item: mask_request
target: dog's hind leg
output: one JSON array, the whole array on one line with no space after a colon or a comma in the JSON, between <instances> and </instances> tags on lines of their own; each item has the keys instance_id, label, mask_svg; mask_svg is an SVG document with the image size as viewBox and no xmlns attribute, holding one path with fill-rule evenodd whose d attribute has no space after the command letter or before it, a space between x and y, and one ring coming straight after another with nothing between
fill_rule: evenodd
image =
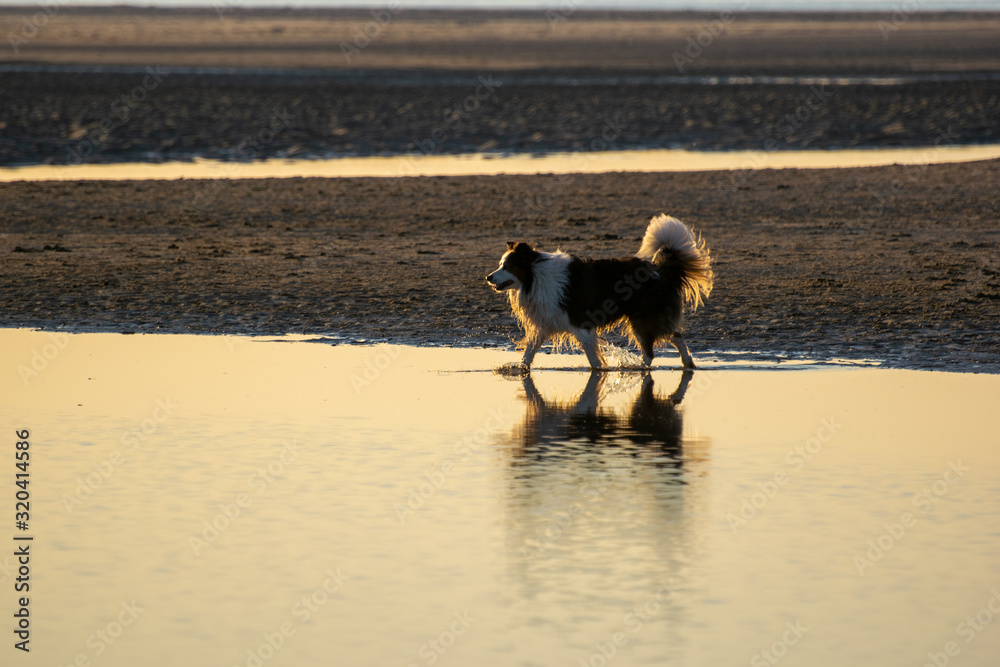
<instances>
[{"instance_id":1,"label":"dog's hind leg","mask_svg":"<svg viewBox=\"0 0 1000 667\"><path fill-rule=\"evenodd\" d=\"M674 332L671 337L670 341L678 351L681 357L682 363L684 368L693 369L697 368L682 336L680 333Z\"/></svg>"},{"instance_id":2,"label":"dog's hind leg","mask_svg":"<svg viewBox=\"0 0 1000 667\"><path fill-rule=\"evenodd\" d=\"M644 367L649 368L652 364L654 353L654 346L652 341L644 338L639 339L639 345L642 352L642 362Z\"/></svg>"},{"instance_id":3,"label":"dog's hind leg","mask_svg":"<svg viewBox=\"0 0 1000 667\"><path fill-rule=\"evenodd\" d=\"M604 360L600 352L599 337L595 331L585 330L574 332L574 337L577 339L586 355L592 369L604 369Z\"/></svg>"},{"instance_id":4,"label":"dog's hind leg","mask_svg":"<svg viewBox=\"0 0 1000 667\"><path fill-rule=\"evenodd\" d=\"M651 331L646 323L629 317L629 325L633 341L639 346L642 356L642 362L644 367L649 368L652 363L654 355L654 346L657 337L655 331Z\"/></svg>"},{"instance_id":5,"label":"dog's hind leg","mask_svg":"<svg viewBox=\"0 0 1000 667\"><path fill-rule=\"evenodd\" d=\"M669 402L674 405L680 405L686 393L689 384L694 374L691 370L684 370L682 373L682 378L677 388L668 398Z\"/></svg>"}]
</instances>

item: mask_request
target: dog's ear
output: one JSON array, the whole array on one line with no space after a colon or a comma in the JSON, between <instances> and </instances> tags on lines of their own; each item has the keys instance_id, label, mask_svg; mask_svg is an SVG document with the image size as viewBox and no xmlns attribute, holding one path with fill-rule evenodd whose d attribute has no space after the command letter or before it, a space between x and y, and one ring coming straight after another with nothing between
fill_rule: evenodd
<instances>
[{"instance_id":1,"label":"dog's ear","mask_svg":"<svg viewBox=\"0 0 1000 667\"><path fill-rule=\"evenodd\" d=\"M508 248L513 250L516 253L533 252L534 248L531 244L524 242L508 242Z\"/></svg>"},{"instance_id":2,"label":"dog's ear","mask_svg":"<svg viewBox=\"0 0 1000 667\"><path fill-rule=\"evenodd\" d=\"M517 243L512 241L508 241L506 242L508 250L513 250L516 244Z\"/></svg>"}]
</instances>

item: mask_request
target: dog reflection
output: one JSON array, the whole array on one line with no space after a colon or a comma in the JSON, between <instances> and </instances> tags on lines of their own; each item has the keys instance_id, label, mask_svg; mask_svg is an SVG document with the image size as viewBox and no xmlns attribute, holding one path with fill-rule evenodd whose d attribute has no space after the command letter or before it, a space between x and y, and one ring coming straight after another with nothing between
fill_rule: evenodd
<instances>
[{"instance_id":1,"label":"dog reflection","mask_svg":"<svg viewBox=\"0 0 1000 667\"><path fill-rule=\"evenodd\" d=\"M652 376L648 372L642 375L640 391L628 413L601 407L601 400L608 373L592 372L585 388L576 400L568 403L546 401L537 389L530 375L523 376L523 388L528 406L521 431L519 459L542 458L569 441L597 443L611 445L641 444L644 449L655 448L675 462L681 461L683 422L682 415L677 409L694 374L685 370L675 391L665 398L657 394Z\"/></svg>"}]
</instances>

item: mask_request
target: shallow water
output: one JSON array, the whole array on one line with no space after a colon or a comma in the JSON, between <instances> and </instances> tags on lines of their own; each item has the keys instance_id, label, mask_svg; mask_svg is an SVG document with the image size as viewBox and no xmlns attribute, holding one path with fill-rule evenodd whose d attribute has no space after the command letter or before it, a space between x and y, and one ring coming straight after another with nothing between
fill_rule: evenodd
<instances>
[{"instance_id":1,"label":"shallow water","mask_svg":"<svg viewBox=\"0 0 1000 667\"><path fill-rule=\"evenodd\" d=\"M989 665L1000 650L1000 559L1000 462L993 417L1000 376L937 373L835 365L766 364L707 357L695 374L681 373L668 356L653 373L585 373L581 355L541 355L530 379L498 375L491 370L517 357L513 351L330 344L329 340L60 333L1 330L3 451L12 474L16 429L31 430L31 549L31 654L17 657L20 665L67 665L79 657L99 665L603 665L756 665L922 665L951 648L955 665ZM4 610L14 608L9 559L0 558Z\"/></svg>"},{"instance_id":2,"label":"shallow water","mask_svg":"<svg viewBox=\"0 0 1000 667\"><path fill-rule=\"evenodd\" d=\"M962 162L1000 158L1000 145L974 145L879 149L707 151L664 149L524 154L410 155L375 157L343 157L313 160L297 159L232 162L198 159L188 162L45 165L0 168L0 182L28 180L143 180L245 178L449 176L515 174L743 170L794 168L847 168L898 164L914 165Z\"/></svg>"}]
</instances>

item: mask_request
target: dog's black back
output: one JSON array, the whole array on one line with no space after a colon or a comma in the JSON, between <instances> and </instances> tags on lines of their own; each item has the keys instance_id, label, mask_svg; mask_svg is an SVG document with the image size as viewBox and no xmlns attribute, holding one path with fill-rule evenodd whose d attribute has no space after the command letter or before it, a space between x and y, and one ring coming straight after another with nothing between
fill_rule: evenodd
<instances>
[{"instance_id":1,"label":"dog's black back","mask_svg":"<svg viewBox=\"0 0 1000 667\"><path fill-rule=\"evenodd\" d=\"M613 326L626 318L638 342L650 341L650 344L675 332L680 322L683 308L680 281L681 266L668 261L656 264L635 257L615 259L580 259L575 257L569 266L569 288L566 292L562 304L571 323L575 326L587 329L600 329Z\"/></svg>"}]
</instances>

